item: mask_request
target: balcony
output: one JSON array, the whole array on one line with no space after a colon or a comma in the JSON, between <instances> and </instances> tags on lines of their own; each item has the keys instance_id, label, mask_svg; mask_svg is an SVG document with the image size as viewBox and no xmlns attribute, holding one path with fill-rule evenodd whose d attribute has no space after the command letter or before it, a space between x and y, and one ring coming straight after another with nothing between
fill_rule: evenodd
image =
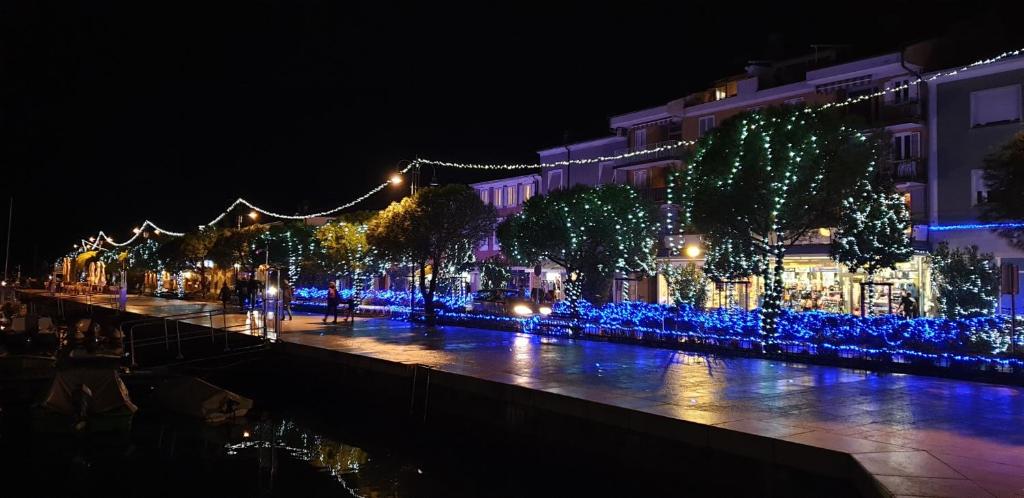
<instances>
[{"instance_id":1,"label":"balcony","mask_svg":"<svg viewBox=\"0 0 1024 498\"><path fill-rule=\"evenodd\" d=\"M894 180L899 183L927 183L926 161L922 158L910 158L912 159L889 160L889 167L892 173Z\"/></svg>"},{"instance_id":2,"label":"balcony","mask_svg":"<svg viewBox=\"0 0 1024 498\"><path fill-rule=\"evenodd\" d=\"M682 145L675 141L666 141L623 149L616 150L613 155L617 156L625 154L636 154L631 156L613 160L611 163L613 168L617 168L627 166L666 160L675 160L682 159L686 148ZM656 151L652 152L643 153L646 151Z\"/></svg>"},{"instance_id":3,"label":"balcony","mask_svg":"<svg viewBox=\"0 0 1024 498\"><path fill-rule=\"evenodd\" d=\"M665 202L667 195L667 187L643 187L633 186L640 198L646 201L657 204L661 204Z\"/></svg>"},{"instance_id":4,"label":"balcony","mask_svg":"<svg viewBox=\"0 0 1024 498\"><path fill-rule=\"evenodd\" d=\"M916 99L898 103L890 103L884 102L883 97L879 96L845 106L846 112L850 115L858 117L863 120L866 126L876 128L900 124L919 123L923 122L923 115L921 101Z\"/></svg>"}]
</instances>

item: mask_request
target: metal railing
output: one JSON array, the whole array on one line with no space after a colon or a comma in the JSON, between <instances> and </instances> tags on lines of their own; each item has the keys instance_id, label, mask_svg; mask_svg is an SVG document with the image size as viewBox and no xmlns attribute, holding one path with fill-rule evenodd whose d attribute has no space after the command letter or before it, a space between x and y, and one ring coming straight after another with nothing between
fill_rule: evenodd
<instances>
[{"instance_id":1,"label":"metal railing","mask_svg":"<svg viewBox=\"0 0 1024 498\"><path fill-rule=\"evenodd\" d=\"M211 345L216 343L215 333L218 329L214 325L214 316L219 313L223 315L225 310L205 310L158 317L149 317L125 322L121 324L122 332L128 325L128 334L131 362L133 368L138 366L136 348L157 345L161 342L159 337L135 340L135 328L163 324L164 333L163 342L165 349L170 350L170 341L169 322L174 322L177 351L176 359L180 360L184 359L181 346L182 339L180 328L182 321L206 317L209 323ZM228 338L228 329L225 318L224 337L225 351L229 351ZM200 334L196 334L191 337L187 337L186 340L195 339Z\"/></svg>"},{"instance_id":2,"label":"metal railing","mask_svg":"<svg viewBox=\"0 0 1024 498\"><path fill-rule=\"evenodd\" d=\"M910 159L891 160L890 163L894 180L907 181L926 182L927 178L926 171L924 165L924 160L920 158L908 158Z\"/></svg>"},{"instance_id":3,"label":"metal railing","mask_svg":"<svg viewBox=\"0 0 1024 498\"><path fill-rule=\"evenodd\" d=\"M685 147L677 141L665 141L616 150L612 153L616 156L629 153L638 153L632 156L618 159L611 161L613 167L618 167L630 165L641 164L650 162L671 159L681 159L685 151ZM663 150L658 150L657 152L641 153L643 152L658 149L663 147L668 147Z\"/></svg>"}]
</instances>

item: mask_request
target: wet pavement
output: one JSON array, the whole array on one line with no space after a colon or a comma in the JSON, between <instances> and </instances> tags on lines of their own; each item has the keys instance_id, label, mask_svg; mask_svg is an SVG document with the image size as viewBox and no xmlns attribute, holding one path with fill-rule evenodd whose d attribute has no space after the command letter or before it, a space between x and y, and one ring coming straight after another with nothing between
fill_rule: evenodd
<instances>
[{"instance_id":1,"label":"wet pavement","mask_svg":"<svg viewBox=\"0 0 1024 498\"><path fill-rule=\"evenodd\" d=\"M528 335L449 326L428 334L422 327L384 319L358 319L354 325L323 325L317 316L297 313L294 321L284 322L281 337L284 341L403 363L426 365L439 370L560 394L738 432L848 453L894 495L923 496L1024 496L1024 388L900 374L889 374L767 360L711 356L640 346ZM180 312L190 304L137 298L140 313ZM229 315L229 323L245 322L245 315Z\"/></svg>"}]
</instances>

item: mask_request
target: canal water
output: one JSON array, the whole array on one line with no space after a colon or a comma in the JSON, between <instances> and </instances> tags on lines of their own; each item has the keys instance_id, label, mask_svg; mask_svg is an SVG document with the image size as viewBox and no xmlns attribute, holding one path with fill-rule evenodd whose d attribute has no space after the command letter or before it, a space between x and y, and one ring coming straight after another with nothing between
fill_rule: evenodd
<instances>
[{"instance_id":1,"label":"canal water","mask_svg":"<svg viewBox=\"0 0 1024 498\"><path fill-rule=\"evenodd\" d=\"M134 402L140 406L129 433L77 437L33 432L24 400L0 399L0 477L0 497L278 497L421 497L614 495L629 496L635 490L658 495L675 485L669 477L618 473L581 455L563 462L551 462L543 448L525 452L499 447L487 447L453 434L439 441L435 436L418 434L415 425L398 423L326 393L305 392L301 387L284 389L228 372L203 377L255 399L256 407L247 417L215 426L158 410L150 403L147 382L128 381Z\"/></svg>"}]
</instances>

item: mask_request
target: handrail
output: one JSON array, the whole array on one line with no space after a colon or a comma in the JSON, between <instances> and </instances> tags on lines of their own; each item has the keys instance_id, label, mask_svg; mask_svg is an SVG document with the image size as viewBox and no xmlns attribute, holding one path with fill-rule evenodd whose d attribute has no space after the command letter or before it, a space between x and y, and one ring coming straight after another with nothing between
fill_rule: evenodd
<instances>
[{"instance_id":1,"label":"handrail","mask_svg":"<svg viewBox=\"0 0 1024 498\"><path fill-rule=\"evenodd\" d=\"M136 343L134 335L135 328L146 325L150 325L163 322L165 335L164 339L165 347L169 350L169 332L167 328L168 320L175 321L177 353L176 359L180 360L184 358L182 353L180 325L183 320L194 318L201 318L205 316L209 318L211 334L211 341L215 343L215 329L213 325L213 316L217 313L225 314L225 309L218 309L203 310L176 314L159 317L150 317L124 322L121 325L122 331L126 324L131 324L129 331L129 337L131 356L131 365L133 368L138 366L136 358ZM150 342L144 342L140 341L140 346L147 346L153 344ZM225 344L227 344L227 331L225 331Z\"/></svg>"}]
</instances>

